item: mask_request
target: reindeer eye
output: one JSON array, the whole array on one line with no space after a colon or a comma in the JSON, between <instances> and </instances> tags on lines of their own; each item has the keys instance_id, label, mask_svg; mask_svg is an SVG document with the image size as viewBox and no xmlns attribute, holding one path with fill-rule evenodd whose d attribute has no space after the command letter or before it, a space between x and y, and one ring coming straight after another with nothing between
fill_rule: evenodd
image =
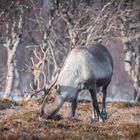
<instances>
[{"instance_id":1,"label":"reindeer eye","mask_svg":"<svg viewBox=\"0 0 140 140\"><path fill-rule=\"evenodd\" d=\"M53 103L55 99L56 98L52 96L48 98L47 101L48 104Z\"/></svg>"}]
</instances>

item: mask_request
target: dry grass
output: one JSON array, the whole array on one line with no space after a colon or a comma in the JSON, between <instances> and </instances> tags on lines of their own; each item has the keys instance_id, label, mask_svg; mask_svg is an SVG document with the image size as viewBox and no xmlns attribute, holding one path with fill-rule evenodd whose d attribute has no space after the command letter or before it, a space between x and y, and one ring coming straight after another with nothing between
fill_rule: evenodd
<instances>
[{"instance_id":1,"label":"dry grass","mask_svg":"<svg viewBox=\"0 0 140 140\"><path fill-rule=\"evenodd\" d=\"M88 140L97 139L101 140L108 139L118 140L119 139L135 139L140 140L140 107L122 103L108 103L107 108L109 116L108 120L104 123L90 124L90 120L91 112L92 107L90 103L79 103L77 111L78 116L80 120L73 120L69 119L70 107L70 103L65 103L59 113L63 117L57 117L53 120L49 120L45 122L41 122L38 120L39 112L39 105L38 101L34 101L20 103L19 105L8 109L4 109L0 111L0 140L10 140L14 139L21 140L44 139L59 140L66 139L71 140L84 139ZM6 103L8 103L4 101L0 101L0 104Z\"/></svg>"}]
</instances>

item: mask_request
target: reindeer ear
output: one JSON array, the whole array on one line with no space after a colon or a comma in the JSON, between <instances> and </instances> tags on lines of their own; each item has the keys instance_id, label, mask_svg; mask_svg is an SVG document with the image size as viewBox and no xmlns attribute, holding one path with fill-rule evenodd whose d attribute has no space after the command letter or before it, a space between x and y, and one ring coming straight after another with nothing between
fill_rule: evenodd
<instances>
[{"instance_id":1,"label":"reindeer ear","mask_svg":"<svg viewBox=\"0 0 140 140\"><path fill-rule=\"evenodd\" d=\"M58 83L57 86L56 84L54 88L58 91L60 91L60 85Z\"/></svg>"}]
</instances>

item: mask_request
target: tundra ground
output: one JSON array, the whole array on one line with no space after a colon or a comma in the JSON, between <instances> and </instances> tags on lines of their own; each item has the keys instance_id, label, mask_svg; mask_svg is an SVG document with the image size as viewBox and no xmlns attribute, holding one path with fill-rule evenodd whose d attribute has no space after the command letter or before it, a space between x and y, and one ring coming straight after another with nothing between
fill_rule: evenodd
<instances>
[{"instance_id":1,"label":"tundra ground","mask_svg":"<svg viewBox=\"0 0 140 140\"><path fill-rule=\"evenodd\" d=\"M92 109L91 103L79 103L78 105L77 112L78 120L73 120L69 118L70 110L70 103L65 103L61 109L58 115L52 120L44 122L40 122L38 118L39 118L39 110L40 106L39 101L33 100L26 102L17 103L6 100L0 100L0 140L10 140L14 139L23 140L41 139L54 140L77 140L81 139L86 140L92 140L94 139L105 140L111 139L116 140L118 139L131 140L133 139L140 140L140 105L135 105L127 103L107 103L108 119L103 123L99 122L95 124L90 124L90 118L92 113L91 109Z\"/></svg>"}]
</instances>

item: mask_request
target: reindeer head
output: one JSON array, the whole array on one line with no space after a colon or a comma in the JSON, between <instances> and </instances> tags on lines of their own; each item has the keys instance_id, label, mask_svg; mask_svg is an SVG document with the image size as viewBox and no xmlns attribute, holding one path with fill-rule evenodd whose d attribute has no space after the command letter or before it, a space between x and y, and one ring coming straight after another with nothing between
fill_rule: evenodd
<instances>
[{"instance_id":1,"label":"reindeer head","mask_svg":"<svg viewBox=\"0 0 140 140\"><path fill-rule=\"evenodd\" d=\"M57 112L60 108L62 104L63 103L62 98L60 94L60 89L59 85L55 85L49 90L48 91L48 92L46 96L43 101L41 108L41 112L40 116L41 120L42 118L45 119L49 119L53 117Z\"/></svg>"}]
</instances>

